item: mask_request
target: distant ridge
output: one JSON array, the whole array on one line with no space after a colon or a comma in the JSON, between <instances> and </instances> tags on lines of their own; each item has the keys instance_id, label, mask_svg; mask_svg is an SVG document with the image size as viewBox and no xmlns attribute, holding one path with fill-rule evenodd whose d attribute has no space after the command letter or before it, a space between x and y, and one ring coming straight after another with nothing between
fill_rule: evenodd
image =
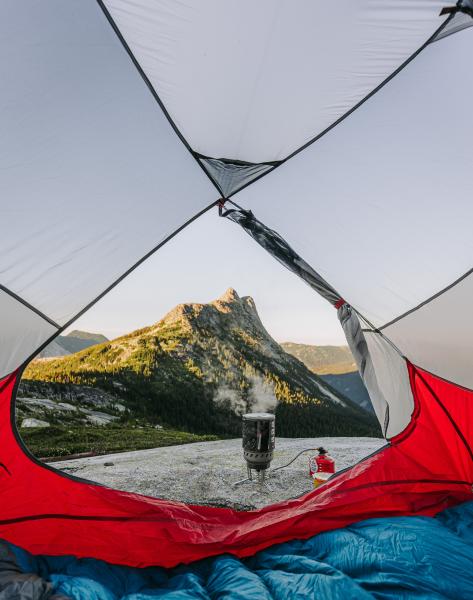
<instances>
[{"instance_id":1,"label":"distant ridge","mask_svg":"<svg viewBox=\"0 0 473 600\"><path fill-rule=\"evenodd\" d=\"M42 351L37 358L51 358L64 356L78 352L97 344L107 342L108 340L104 335L96 333L92 333L79 330L75 330L65 335L60 335L47 346Z\"/></svg>"},{"instance_id":2,"label":"distant ridge","mask_svg":"<svg viewBox=\"0 0 473 600\"><path fill-rule=\"evenodd\" d=\"M341 393L348 397L369 412L374 413L373 407L365 386L359 374L354 360L348 346L319 346L286 342L281 345L285 351L302 361L310 370L318 375Z\"/></svg>"},{"instance_id":3,"label":"distant ridge","mask_svg":"<svg viewBox=\"0 0 473 600\"><path fill-rule=\"evenodd\" d=\"M328 374L350 373L357 370L355 362L348 346L334 346L328 345L322 346L286 342L281 344L282 348L287 352L301 360L309 369L319 375Z\"/></svg>"}]
</instances>

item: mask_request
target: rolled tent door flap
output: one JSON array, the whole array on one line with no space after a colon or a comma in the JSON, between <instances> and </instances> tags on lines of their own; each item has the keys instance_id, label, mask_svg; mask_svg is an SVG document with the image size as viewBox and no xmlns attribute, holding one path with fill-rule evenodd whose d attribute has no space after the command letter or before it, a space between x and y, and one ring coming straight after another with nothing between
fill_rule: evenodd
<instances>
[{"instance_id":1,"label":"rolled tent door flap","mask_svg":"<svg viewBox=\"0 0 473 600\"><path fill-rule=\"evenodd\" d=\"M324 280L322 276L318 273L275 231L271 229L257 219L251 211L247 211L239 208L232 208L223 212L222 215L232 221L240 225L246 233L250 235L256 242L285 267L292 272L297 275L311 287L315 291L332 304L335 305L343 301L340 295Z\"/></svg>"},{"instance_id":2,"label":"rolled tent door flap","mask_svg":"<svg viewBox=\"0 0 473 600\"><path fill-rule=\"evenodd\" d=\"M367 389L384 436L390 439L401 433L410 423L414 410L414 400L410 382L407 362L396 347L387 339L378 333L363 329L359 317L349 305L345 304L338 309L338 315L350 349L355 359L360 374Z\"/></svg>"}]
</instances>

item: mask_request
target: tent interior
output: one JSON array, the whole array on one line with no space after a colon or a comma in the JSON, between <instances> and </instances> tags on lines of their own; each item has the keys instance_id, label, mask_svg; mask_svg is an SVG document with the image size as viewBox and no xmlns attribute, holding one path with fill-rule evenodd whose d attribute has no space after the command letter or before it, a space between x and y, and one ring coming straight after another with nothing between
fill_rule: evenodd
<instances>
[{"instance_id":1,"label":"tent interior","mask_svg":"<svg viewBox=\"0 0 473 600\"><path fill-rule=\"evenodd\" d=\"M197 3L143 0L5 0L0 7L0 74L4 83L0 105L0 143L3 225L0 240L0 536L3 540L0 584L23 592L33 584L37 598L249 598L324 597L389 598L467 598L473 593L471 532L473 465L471 338L473 329L470 307L472 263L469 141L473 133L467 109L473 75L465 65L472 39L473 5L467 0L448 6L438 0L409 3L397 0L381 7L369 0L322 5L308 0L248 2L208 0ZM114 490L62 473L35 459L22 444L15 423L15 398L23 369L42 349L151 256L209 211L221 213L215 227L241 227L251 238L334 307L367 389L386 442L383 448L306 495L251 511L191 505Z\"/></svg>"}]
</instances>

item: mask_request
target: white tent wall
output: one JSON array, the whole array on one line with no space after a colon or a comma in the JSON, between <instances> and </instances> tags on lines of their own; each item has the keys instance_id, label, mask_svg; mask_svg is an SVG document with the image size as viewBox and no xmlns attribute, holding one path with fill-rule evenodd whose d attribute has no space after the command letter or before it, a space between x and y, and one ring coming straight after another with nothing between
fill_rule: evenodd
<instances>
[{"instance_id":1,"label":"white tent wall","mask_svg":"<svg viewBox=\"0 0 473 600\"><path fill-rule=\"evenodd\" d=\"M104 4L175 122L194 150L207 156L257 162L273 161L283 159L329 126L368 94L422 45L446 19L438 15L445 0L398 1L342 0L335 2L315 2L311 0L200 0L196 4L162 0L103 0Z\"/></svg>"},{"instance_id":2,"label":"white tent wall","mask_svg":"<svg viewBox=\"0 0 473 600\"><path fill-rule=\"evenodd\" d=\"M218 197L218 192L177 136L136 70L95 0L63 1L6 0L0 4L0 77L2 81L0 155L1 164L0 191L2 199L2 234L0 238L0 282L60 325L64 324L160 242ZM37 347L37 333L32 326L30 353ZM3 329L11 317L7 310L1 316ZM4 343L1 353L10 353L10 346Z\"/></svg>"},{"instance_id":3,"label":"white tent wall","mask_svg":"<svg viewBox=\"0 0 473 600\"><path fill-rule=\"evenodd\" d=\"M26 360L33 351L49 338L57 332L57 328L16 299L0 289L0 317L1 321L0 334L0 377L10 373Z\"/></svg>"},{"instance_id":4,"label":"white tent wall","mask_svg":"<svg viewBox=\"0 0 473 600\"><path fill-rule=\"evenodd\" d=\"M406 362L387 340L375 333L365 333L370 359L372 363L377 385L374 390L370 379L365 376L364 381L370 394L374 407L382 399L387 407L382 419L379 419L384 436L389 439L402 432L409 423L414 409L414 400Z\"/></svg>"},{"instance_id":5,"label":"white tent wall","mask_svg":"<svg viewBox=\"0 0 473 600\"><path fill-rule=\"evenodd\" d=\"M473 337L472 299L473 295L473 276L470 275L431 301L382 330L384 335L388 336L413 363L443 378L473 390L473 354L471 345Z\"/></svg>"}]
</instances>

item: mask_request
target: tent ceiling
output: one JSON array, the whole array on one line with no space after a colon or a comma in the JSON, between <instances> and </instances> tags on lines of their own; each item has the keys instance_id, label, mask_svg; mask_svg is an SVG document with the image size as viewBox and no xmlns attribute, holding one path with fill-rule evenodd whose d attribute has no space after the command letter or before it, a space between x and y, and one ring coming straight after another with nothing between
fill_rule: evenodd
<instances>
[{"instance_id":1,"label":"tent ceiling","mask_svg":"<svg viewBox=\"0 0 473 600\"><path fill-rule=\"evenodd\" d=\"M199 0L198 4L177 2L173 0L102 0L105 6L133 54L179 129L194 150L206 156L253 162L265 162L283 159L326 129L367 95L427 41L446 18L438 15L446 0L401 1L377 2L373 0L340 0L336 2L315 2L311 0Z\"/></svg>"}]
</instances>

